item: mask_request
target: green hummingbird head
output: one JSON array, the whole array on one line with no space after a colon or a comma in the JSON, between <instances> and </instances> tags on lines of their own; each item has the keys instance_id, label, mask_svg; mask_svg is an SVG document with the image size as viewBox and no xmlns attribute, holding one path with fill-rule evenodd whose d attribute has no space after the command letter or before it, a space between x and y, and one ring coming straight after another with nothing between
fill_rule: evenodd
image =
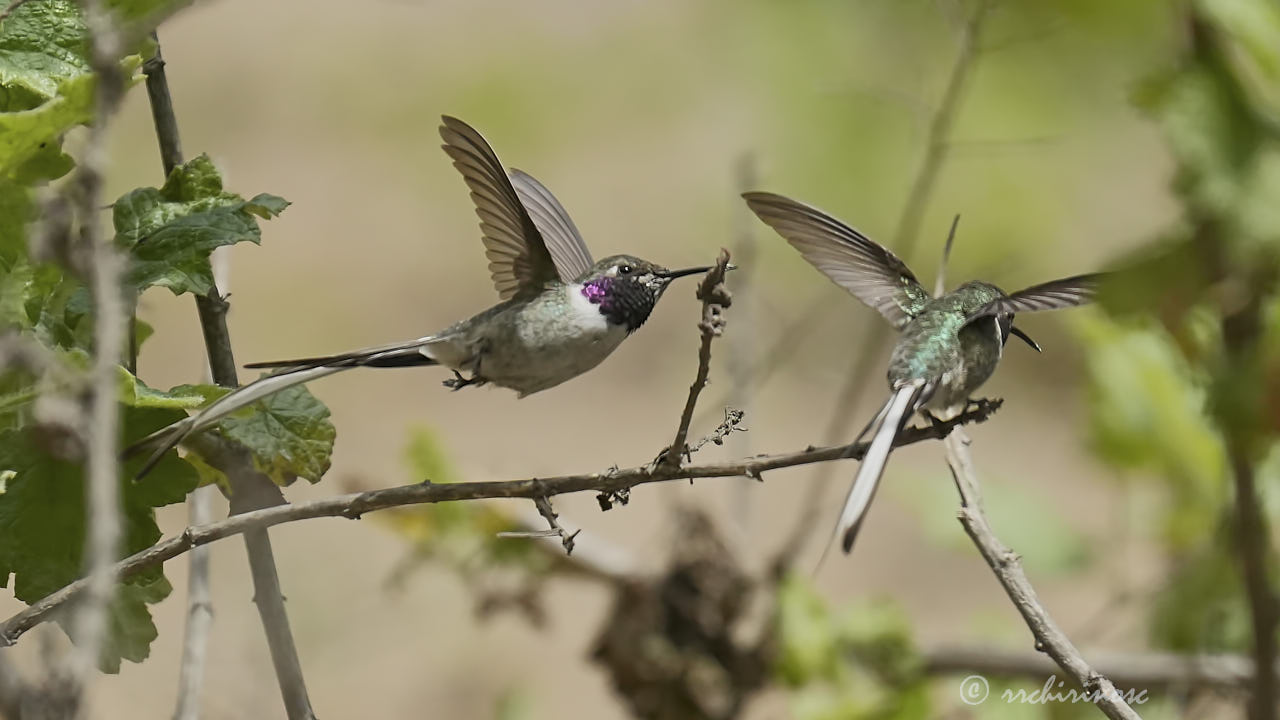
<instances>
[{"instance_id":1,"label":"green hummingbird head","mask_svg":"<svg viewBox=\"0 0 1280 720\"><path fill-rule=\"evenodd\" d=\"M957 299L957 309L967 315L994 301L1007 297L1006 293L996 286L990 283L982 281L972 281L964 283L950 294Z\"/></svg>"},{"instance_id":2,"label":"green hummingbird head","mask_svg":"<svg viewBox=\"0 0 1280 720\"><path fill-rule=\"evenodd\" d=\"M677 270L671 270L646 260L631 255L614 255L595 262L578 280L582 287L581 292L591 302L599 306L600 311L610 323L627 326L628 331L633 331L643 324L671 281L675 278L707 272L709 267L695 267Z\"/></svg>"}]
</instances>

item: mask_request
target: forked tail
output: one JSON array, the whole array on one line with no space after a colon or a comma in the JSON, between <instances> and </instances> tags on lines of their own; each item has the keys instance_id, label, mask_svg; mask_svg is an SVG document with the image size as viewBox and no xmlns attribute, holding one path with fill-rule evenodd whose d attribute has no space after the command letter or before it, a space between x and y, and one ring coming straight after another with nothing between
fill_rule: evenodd
<instances>
[{"instance_id":1,"label":"forked tail","mask_svg":"<svg viewBox=\"0 0 1280 720\"><path fill-rule=\"evenodd\" d=\"M864 431L859 438L870 432L871 440L848 493L831 541L827 545L819 562L819 567L837 537L841 538L841 547L846 554L850 552L868 508L876 492L895 439L918 404L924 385L923 381L904 385L895 390L886 403Z\"/></svg>"},{"instance_id":2,"label":"forked tail","mask_svg":"<svg viewBox=\"0 0 1280 720\"><path fill-rule=\"evenodd\" d=\"M149 448L155 448L147 461L137 473L136 478L144 477L167 452L195 433L207 429L231 414L253 403L290 387L355 367L396 367L436 365L437 361L425 354L431 337L393 346L387 346L327 357L306 358L297 360L248 364L247 368L285 368L280 371L234 390L193 415L157 431L125 448L121 458L129 458Z\"/></svg>"}]
</instances>

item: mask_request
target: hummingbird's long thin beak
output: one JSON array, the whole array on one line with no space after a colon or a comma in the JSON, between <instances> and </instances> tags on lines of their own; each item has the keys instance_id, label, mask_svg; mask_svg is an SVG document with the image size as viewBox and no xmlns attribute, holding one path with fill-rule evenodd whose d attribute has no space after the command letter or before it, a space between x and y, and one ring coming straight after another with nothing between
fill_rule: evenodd
<instances>
[{"instance_id":1,"label":"hummingbird's long thin beak","mask_svg":"<svg viewBox=\"0 0 1280 720\"><path fill-rule=\"evenodd\" d=\"M1042 352L1041 347L1031 338L1021 330L1015 326L1011 326L1010 331L1011 333L1025 342L1038 352Z\"/></svg>"},{"instance_id":2,"label":"hummingbird's long thin beak","mask_svg":"<svg viewBox=\"0 0 1280 720\"><path fill-rule=\"evenodd\" d=\"M667 279L673 279L686 276L705 273L713 268L710 266L702 266L675 270L668 270L657 273L656 276Z\"/></svg>"}]
</instances>

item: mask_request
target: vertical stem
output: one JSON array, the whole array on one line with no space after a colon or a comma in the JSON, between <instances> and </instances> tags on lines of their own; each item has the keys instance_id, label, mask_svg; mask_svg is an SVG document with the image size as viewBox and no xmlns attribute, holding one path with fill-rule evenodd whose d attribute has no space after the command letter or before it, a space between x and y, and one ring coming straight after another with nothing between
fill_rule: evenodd
<instances>
[{"instance_id":1,"label":"vertical stem","mask_svg":"<svg viewBox=\"0 0 1280 720\"><path fill-rule=\"evenodd\" d=\"M102 232L98 220L106 158L106 133L124 91L124 78L116 61L120 54L119 39L107 9L95 0L85 0L84 13L90 41L90 63L96 75L95 114L74 183L81 233L79 252L88 275L94 306L94 350L88 399L87 530L84 554L88 570L88 590L72 622L78 646L72 657L73 703L79 716L88 712L92 704L88 699L99 656L108 633L107 612L116 581L113 565L119 555L121 535L119 465L120 409L117 399L117 366L125 354L126 309L121 284L125 265L110 236Z\"/></svg>"},{"instance_id":2,"label":"vertical stem","mask_svg":"<svg viewBox=\"0 0 1280 720\"><path fill-rule=\"evenodd\" d=\"M198 720L209 632L213 618L209 577L211 547L197 547L192 549L189 561L187 612L180 672L177 703L173 720ZM189 526L200 526L212 521L211 499L214 487L198 488L188 496Z\"/></svg>"},{"instance_id":3,"label":"vertical stem","mask_svg":"<svg viewBox=\"0 0 1280 720\"><path fill-rule=\"evenodd\" d=\"M244 535L255 591L254 600L258 609L289 720L306 720L314 718L286 611L269 535L266 530L258 530ZM195 299L212 376L216 384L226 387L236 387L239 381L225 318L228 306L216 284L207 295ZM155 56L146 64L148 94L166 176L183 161L176 119L157 37ZM223 468L232 487L231 512L235 514L286 503L279 489L264 475L255 471L248 457L241 457L235 467Z\"/></svg>"}]
</instances>

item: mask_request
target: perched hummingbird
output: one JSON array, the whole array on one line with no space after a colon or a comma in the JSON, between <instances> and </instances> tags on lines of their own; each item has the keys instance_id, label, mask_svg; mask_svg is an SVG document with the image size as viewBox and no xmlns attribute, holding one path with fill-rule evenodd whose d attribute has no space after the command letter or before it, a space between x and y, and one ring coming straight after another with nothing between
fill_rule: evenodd
<instances>
[{"instance_id":1,"label":"perched hummingbird","mask_svg":"<svg viewBox=\"0 0 1280 720\"><path fill-rule=\"evenodd\" d=\"M595 262L571 218L550 191L530 175L518 170L506 171L491 147L477 131L457 118L445 116L439 131L447 153L471 190L493 281L502 302L443 331L414 340L335 355L250 364L245 367L279 369L275 373L229 393L188 418L160 430L126 449L126 456L146 447L158 446L140 474L145 473L166 452L193 433L206 429L236 410L286 388L355 367L445 366L455 374L443 384L454 389L488 383L516 390L521 397L554 387L597 366L644 323L673 278L708 272L709 266L672 270L633 256L617 254Z\"/></svg>"},{"instance_id":2,"label":"perched hummingbird","mask_svg":"<svg viewBox=\"0 0 1280 720\"><path fill-rule=\"evenodd\" d=\"M974 280L934 299L900 258L853 228L818 209L776 194L749 191L743 195L752 210L831 280L880 313L900 332L888 366L889 399L854 442L871 433L871 442L847 496L835 531L846 554L850 551L866 511L876 491L895 438L916 410L932 419L949 419L966 409L970 395L994 373L1009 334L1017 336L1039 352L1041 347L1013 324L1014 314L1078 306L1091 301L1100 275L1082 275L1040 284L1009 294L989 283Z\"/></svg>"}]
</instances>

